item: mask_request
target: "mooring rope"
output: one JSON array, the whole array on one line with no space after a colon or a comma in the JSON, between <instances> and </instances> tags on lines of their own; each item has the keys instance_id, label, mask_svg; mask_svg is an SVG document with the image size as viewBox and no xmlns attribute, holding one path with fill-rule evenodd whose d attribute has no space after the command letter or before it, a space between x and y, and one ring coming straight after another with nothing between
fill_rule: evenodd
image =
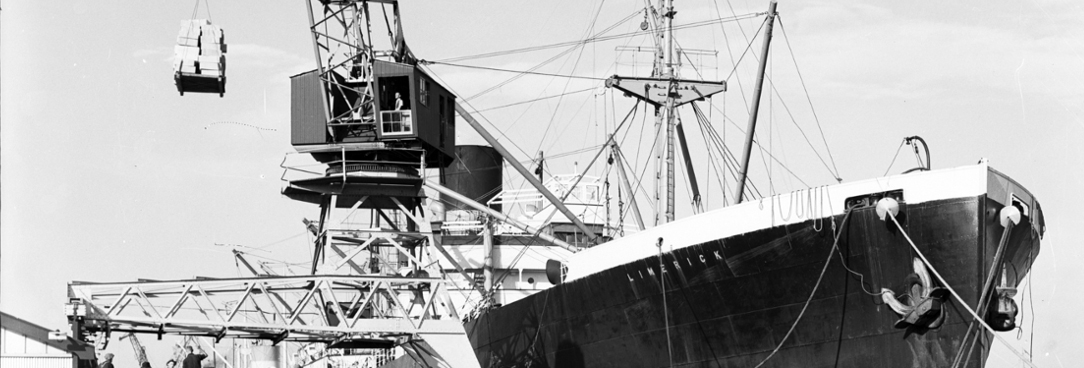
<instances>
[{"instance_id":1,"label":"mooring rope","mask_svg":"<svg viewBox=\"0 0 1084 368\"><path fill-rule=\"evenodd\" d=\"M784 337L768 356L764 358L761 362L757 364L755 368L759 368L763 365L775 355L793 332L798 324L801 320L808 307L815 295L831 262L837 247L839 239L842 234L853 208L847 209L840 226L837 230L834 236L834 241L827 258L815 284L813 289L804 304L797 318L788 330Z\"/></svg>"},{"instance_id":2,"label":"mooring rope","mask_svg":"<svg viewBox=\"0 0 1084 368\"><path fill-rule=\"evenodd\" d=\"M890 218L910 245L928 268L941 283L960 303L975 320L1001 342L1026 365L1033 368L1038 368L1014 348L1002 337L995 332L967 303L946 281L933 266L919 249L899 223L890 211L885 215Z\"/></svg>"}]
</instances>

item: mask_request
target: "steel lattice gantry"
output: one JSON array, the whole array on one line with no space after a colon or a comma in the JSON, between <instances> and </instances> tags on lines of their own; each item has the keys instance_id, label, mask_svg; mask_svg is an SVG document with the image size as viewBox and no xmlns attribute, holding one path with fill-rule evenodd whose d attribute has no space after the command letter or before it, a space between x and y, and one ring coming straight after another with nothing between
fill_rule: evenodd
<instances>
[{"instance_id":1,"label":"steel lattice gantry","mask_svg":"<svg viewBox=\"0 0 1084 368\"><path fill-rule=\"evenodd\" d=\"M390 344L420 344L444 366L478 366L472 354L462 354L471 350L461 321L448 295L448 281L434 278L412 278L377 276L337 276L298 276L103 283L70 283L67 311L74 328L108 339L111 332L123 332L241 338L302 342Z\"/></svg>"}]
</instances>

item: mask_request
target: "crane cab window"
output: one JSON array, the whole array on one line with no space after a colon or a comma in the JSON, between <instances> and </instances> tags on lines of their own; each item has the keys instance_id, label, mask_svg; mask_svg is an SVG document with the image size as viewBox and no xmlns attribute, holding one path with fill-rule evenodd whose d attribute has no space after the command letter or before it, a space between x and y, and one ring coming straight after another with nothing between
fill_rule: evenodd
<instances>
[{"instance_id":1,"label":"crane cab window","mask_svg":"<svg viewBox=\"0 0 1084 368\"><path fill-rule=\"evenodd\" d=\"M378 83L380 87L381 133L385 135L409 135L414 133L411 109L409 78L405 76L379 77Z\"/></svg>"}]
</instances>

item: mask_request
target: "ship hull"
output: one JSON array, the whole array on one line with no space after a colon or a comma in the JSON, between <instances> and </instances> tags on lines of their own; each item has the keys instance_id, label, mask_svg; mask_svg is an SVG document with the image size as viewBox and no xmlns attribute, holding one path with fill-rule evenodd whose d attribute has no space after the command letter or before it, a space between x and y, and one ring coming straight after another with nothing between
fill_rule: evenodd
<instances>
[{"instance_id":1,"label":"ship hull","mask_svg":"<svg viewBox=\"0 0 1084 368\"><path fill-rule=\"evenodd\" d=\"M768 358L764 367L949 367L960 350L968 351L971 339L963 340L973 318L951 297L943 303L943 323L935 328L894 326L900 318L877 294L884 288L905 295L914 281L914 250L895 226L880 219L871 205L842 214L771 227L699 243L627 263L560 284L511 304L489 311L465 325L481 367L752 367ZM1003 232L997 213L1004 205L984 194L902 205L899 218L903 228L935 269L974 310ZM1016 286L1028 270L1038 250L1041 231L1025 216L1005 245L1003 263L1008 264L1007 283ZM990 333L980 334L979 345L963 358L973 367L982 367L990 348ZM839 231L838 247L833 247L835 231Z\"/></svg>"}]
</instances>

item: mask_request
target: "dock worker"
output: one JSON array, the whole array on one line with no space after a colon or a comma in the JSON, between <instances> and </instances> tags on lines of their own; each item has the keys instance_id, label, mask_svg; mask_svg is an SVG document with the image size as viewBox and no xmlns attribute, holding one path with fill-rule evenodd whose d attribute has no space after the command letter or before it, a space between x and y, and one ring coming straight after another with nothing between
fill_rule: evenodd
<instances>
[{"instance_id":1,"label":"dock worker","mask_svg":"<svg viewBox=\"0 0 1084 368\"><path fill-rule=\"evenodd\" d=\"M103 362L99 364L99 368L114 368L112 361L114 357L114 353L105 353L103 357Z\"/></svg>"},{"instance_id":2,"label":"dock worker","mask_svg":"<svg viewBox=\"0 0 1084 368\"><path fill-rule=\"evenodd\" d=\"M207 357L207 354L203 350L201 346L197 345L196 348L199 353L194 353L191 344L185 347L189 354L185 358L182 363L182 368L201 368L201 361Z\"/></svg>"}]
</instances>

